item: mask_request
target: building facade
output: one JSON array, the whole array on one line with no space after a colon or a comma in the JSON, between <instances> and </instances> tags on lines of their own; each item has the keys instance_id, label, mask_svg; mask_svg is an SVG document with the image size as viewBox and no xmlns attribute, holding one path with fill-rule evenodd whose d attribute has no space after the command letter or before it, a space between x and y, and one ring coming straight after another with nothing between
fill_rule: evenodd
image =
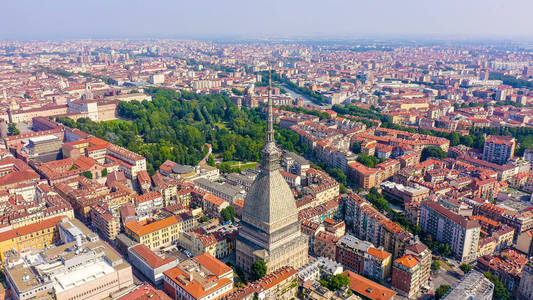
<instances>
[{"instance_id":1,"label":"building facade","mask_svg":"<svg viewBox=\"0 0 533 300\"><path fill-rule=\"evenodd\" d=\"M410 299L416 299L416 298L421 286L421 280L422 268L419 260L412 255L407 254L399 258L394 261L392 271L392 283L393 288L399 292L399 294L404 296Z\"/></svg>"},{"instance_id":2,"label":"building facade","mask_svg":"<svg viewBox=\"0 0 533 300\"><path fill-rule=\"evenodd\" d=\"M483 160L502 165L508 162L514 155L514 153L516 142L515 138L511 137L503 136L488 136L484 143L483 154Z\"/></svg>"},{"instance_id":3,"label":"building facade","mask_svg":"<svg viewBox=\"0 0 533 300\"><path fill-rule=\"evenodd\" d=\"M477 258L477 252L481 227L477 220L469 220L453 212L433 201L426 201L421 204L420 222L420 226L424 232L431 234L437 241L449 244L456 258L462 262L471 262Z\"/></svg>"}]
</instances>

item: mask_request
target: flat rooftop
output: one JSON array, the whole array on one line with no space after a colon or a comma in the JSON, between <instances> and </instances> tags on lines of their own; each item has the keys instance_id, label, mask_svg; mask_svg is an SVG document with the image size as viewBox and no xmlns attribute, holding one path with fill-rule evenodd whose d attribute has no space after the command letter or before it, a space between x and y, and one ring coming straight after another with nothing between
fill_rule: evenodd
<instances>
[{"instance_id":1,"label":"flat rooftop","mask_svg":"<svg viewBox=\"0 0 533 300\"><path fill-rule=\"evenodd\" d=\"M81 268L55 276L55 281L54 288L56 293L60 293L66 290L74 288L82 285L86 283L104 276L109 274L115 272L115 269L108 264L102 261L99 261L84 265L82 269Z\"/></svg>"},{"instance_id":2,"label":"flat rooftop","mask_svg":"<svg viewBox=\"0 0 533 300\"><path fill-rule=\"evenodd\" d=\"M39 143L43 143L46 142L59 140L59 138L57 136L53 135L46 135L42 136L39 136L30 138L29 141L35 144Z\"/></svg>"}]
</instances>

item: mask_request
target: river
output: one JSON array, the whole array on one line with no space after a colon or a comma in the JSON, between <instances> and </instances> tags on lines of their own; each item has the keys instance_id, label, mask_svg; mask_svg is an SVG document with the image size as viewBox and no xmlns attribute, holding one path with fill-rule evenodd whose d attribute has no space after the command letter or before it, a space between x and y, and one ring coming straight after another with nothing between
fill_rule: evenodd
<instances>
[{"instance_id":1,"label":"river","mask_svg":"<svg viewBox=\"0 0 533 300\"><path fill-rule=\"evenodd\" d=\"M287 92L292 98L297 99L295 98L300 98L304 99L304 104L307 105L313 105L317 106L317 104L315 104L311 98L306 95L300 93L296 91L292 90L285 85L281 84L281 85L278 84L277 86L286 90ZM324 107L328 107L326 106L321 106Z\"/></svg>"}]
</instances>

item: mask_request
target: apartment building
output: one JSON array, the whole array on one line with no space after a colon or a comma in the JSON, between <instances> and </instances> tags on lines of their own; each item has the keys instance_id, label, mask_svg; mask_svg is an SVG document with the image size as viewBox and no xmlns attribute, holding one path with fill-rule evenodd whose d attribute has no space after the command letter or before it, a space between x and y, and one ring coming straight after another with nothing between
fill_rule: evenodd
<instances>
[{"instance_id":1,"label":"apartment building","mask_svg":"<svg viewBox=\"0 0 533 300\"><path fill-rule=\"evenodd\" d=\"M420 284L423 285L427 283L431 274L432 253L430 249L420 241L413 241L410 245L405 248L405 254L414 256L420 263L421 270L420 271Z\"/></svg>"},{"instance_id":2,"label":"apartment building","mask_svg":"<svg viewBox=\"0 0 533 300\"><path fill-rule=\"evenodd\" d=\"M369 168L362 164L356 161L348 163L348 176L356 183L361 187L365 189L369 189L378 185L381 184L382 180L380 172L377 168Z\"/></svg>"},{"instance_id":3,"label":"apartment building","mask_svg":"<svg viewBox=\"0 0 533 300\"><path fill-rule=\"evenodd\" d=\"M5 252L14 249L18 251L25 249L44 249L56 243L59 239L59 232L57 226L65 216L57 216L52 218L41 221L41 222L28 225L5 231L0 234L0 257L2 261L5 261Z\"/></svg>"},{"instance_id":4,"label":"apartment building","mask_svg":"<svg viewBox=\"0 0 533 300\"><path fill-rule=\"evenodd\" d=\"M533 263L529 259L522 271L519 285L518 290L519 299L522 300L528 300L533 298Z\"/></svg>"},{"instance_id":5,"label":"apartment building","mask_svg":"<svg viewBox=\"0 0 533 300\"><path fill-rule=\"evenodd\" d=\"M134 240L147 246L152 250L168 246L177 242L181 233L183 232L192 230L193 225L193 221L192 217L182 216L172 216L157 220L151 220L128 222L124 224L125 233L131 237Z\"/></svg>"},{"instance_id":6,"label":"apartment building","mask_svg":"<svg viewBox=\"0 0 533 300\"><path fill-rule=\"evenodd\" d=\"M133 195L132 199L138 214L145 214L149 213L158 208L162 208L164 204L163 197L159 192L155 191L153 192L149 192L142 195Z\"/></svg>"},{"instance_id":7,"label":"apartment building","mask_svg":"<svg viewBox=\"0 0 533 300\"><path fill-rule=\"evenodd\" d=\"M506 136L493 136L491 135L486 138L483 149L483 160L502 165L506 163L514 156L514 152L516 144L515 138Z\"/></svg>"},{"instance_id":8,"label":"apartment building","mask_svg":"<svg viewBox=\"0 0 533 300\"><path fill-rule=\"evenodd\" d=\"M377 281L384 281L390 276L391 270L392 255L385 251L375 248L371 243L357 239L356 237L349 235L345 235L336 243L336 255L335 260L347 268L370 279Z\"/></svg>"},{"instance_id":9,"label":"apartment building","mask_svg":"<svg viewBox=\"0 0 533 300\"><path fill-rule=\"evenodd\" d=\"M175 300L180 300L184 299L197 300L219 299L229 294L233 291L233 270L210 254L204 253L193 258L179 263L176 267L164 272L164 286L165 290L170 297Z\"/></svg>"},{"instance_id":10,"label":"apartment building","mask_svg":"<svg viewBox=\"0 0 533 300\"><path fill-rule=\"evenodd\" d=\"M410 299L416 299L422 283L421 281L422 267L420 261L410 254L407 254L399 258L394 261L392 269L392 280L391 285L399 294L404 296Z\"/></svg>"},{"instance_id":11,"label":"apartment building","mask_svg":"<svg viewBox=\"0 0 533 300\"><path fill-rule=\"evenodd\" d=\"M224 298L226 300L254 299L254 295L257 295L258 299L275 299L286 300L295 299L298 287L297 282L297 272L292 266L285 266L273 272L258 280L251 283L244 288L239 290Z\"/></svg>"},{"instance_id":12,"label":"apartment building","mask_svg":"<svg viewBox=\"0 0 533 300\"><path fill-rule=\"evenodd\" d=\"M91 222L92 226L98 230L106 239L111 241L115 239L120 232L121 228L120 217L118 213L114 211L109 209L109 205L106 203L100 203L92 206L90 211L91 217Z\"/></svg>"},{"instance_id":13,"label":"apartment building","mask_svg":"<svg viewBox=\"0 0 533 300\"><path fill-rule=\"evenodd\" d=\"M453 212L434 201L426 201L421 203L420 224L423 231L432 235L435 240L450 245L455 256L460 262L471 262L477 258L477 253L481 226L477 220L470 220Z\"/></svg>"},{"instance_id":14,"label":"apartment building","mask_svg":"<svg viewBox=\"0 0 533 300\"><path fill-rule=\"evenodd\" d=\"M404 252L405 248L413 238L412 234L406 231L397 224L389 219L372 206L372 205L355 194L350 194L345 196L344 200L345 206L344 217L349 227L351 226L354 236L362 240L369 241L376 247L383 247L384 250L392 254L392 259L400 257Z\"/></svg>"},{"instance_id":15,"label":"apartment building","mask_svg":"<svg viewBox=\"0 0 533 300\"><path fill-rule=\"evenodd\" d=\"M138 269L151 283L158 287L163 284L163 272L168 270L177 266L178 262L178 259L171 257L164 258L155 253L143 244L137 244L137 245L128 249L128 258L132 265Z\"/></svg>"}]
</instances>

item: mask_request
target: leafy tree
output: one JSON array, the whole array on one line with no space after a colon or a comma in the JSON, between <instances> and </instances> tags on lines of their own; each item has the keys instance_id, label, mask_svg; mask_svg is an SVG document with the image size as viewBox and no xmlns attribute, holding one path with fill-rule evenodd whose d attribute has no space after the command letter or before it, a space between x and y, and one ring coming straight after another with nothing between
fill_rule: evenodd
<instances>
[{"instance_id":1,"label":"leafy tree","mask_svg":"<svg viewBox=\"0 0 533 300\"><path fill-rule=\"evenodd\" d=\"M495 72L491 72L489 75L489 79L492 80L502 80L504 84L509 85L515 88L526 88L533 89L533 82L523 79L518 79L512 76L505 75L502 73Z\"/></svg>"},{"instance_id":2,"label":"leafy tree","mask_svg":"<svg viewBox=\"0 0 533 300\"><path fill-rule=\"evenodd\" d=\"M366 199L375 206L378 210L382 212L384 211L391 212L392 210L389 205L385 198L379 193L375 187L372 187L366 197Z\"/></svg>"},{"instance_id":3,"label":"leafy tree","mask_svg":"<svg viewBox=\"0 0 533 300\"><path fill-rule=\"evenodd\" d=\"M207 160L207 164L210 166L215 167L215 162L214 157L211 153L211 156L210 154Z\"/></svg>"},{"instance_id":4,"label":"leafy tree","mask_svg":"<svg viewBox=\"0 0 533 300\"><path fill-rule=\"evenodd\" d=\"M347 275L343 273L339 274L337 274L332 276L329 281L328 280L327 286L330 290L335 291L349 285L350 283L349 279Z\"/></svg>"},{"instance_id":5,"label":"leafy tree","mask_svg":"<svg viewBox=\"0 0 533 300\"><path fill-rule=\"evenodd\" d=\"M20 132L18 128L17 128L15 123L9 123L8 127L8 131L9 135L16 135L20 134Z\"/></svg>"},{"instance_id":6,"label":"leafy tree","mask_svg":"<svg viewBox=\"0 0 533 300\"><path fill-rule=\"evenodd\" d=\"M252 265L251 270L252 276L254 280L257 280L262 278L266 275L267 271L267 267L265 262L262 260L256 260Z\"/></svg>"},{"instance_id":7,"label":"leafy tree","mask_svg":"<svg viewBox=\"0 0 533 300\"><path fill-rule=\"evenodd\" d=\"M450 143L451 146L455 146L460 144L460 135L456 132L452 132L449 137Z\"/></svg>"},{"instance_id":8,"label":"leafy tree","mask_svg":"<svg viewBox=\"0 0 533 300\"><path fill-rule=\"evenodd\" d=\"M240 96L244 95L242 94L244 93L240 90L236 88L232 88L231 90L233 93L234 94Z\"/></svg>"},{"instance_id":9,"label":"leafy tree","mask_svg":"<svg viewBox=\"0 0 533 300\"><path fill-rule=\"evenodd\" d=\"M451 286L447 285L442 285L438 287L435 293L435 297L437 300L442 298L451 290Z\"/></svg>"},{"instance_id":10,"label":"leafy tree","mask_svg":"<svg viewBox=\"0 0 533 300\"><path fill-rule=\"evenodd\" d=\"M319 279L318 281L322 286L327 288L328 286L328 281L327 281L324 279Z\"/></svg>"},{"instance_id":11,"label":"leafy tree","mask_svg":"<svg viewBox=\"0 0 533 300\"><path fill-rule=\"evenodd\" d=\"M473 268L474 267L468 264L461 264L459 268L466 274L466 273L470 272Z\"/></svg>"},{"instance_id":12,"label":"leafy tree","mask_svg":"<svg viewBox=\"0 0 533 300\"><path fill-rule=\"evenodd\" d=\"M485 272L482 274L494 284L494 288L493 299L498 300L506 300L510 299L511 296L509 292L502 283L497 276L489 272Z\"/></svg>"},{"instance_id":13,"label":"leafy tree","mask_svg":"<svg viewBox=\"0 0 533 300\"><path fill-rule=\"evenodd\" d=\"M452 250L450 246L450 245L442 243L438 246L438 252L442 255L448 257L452 254Z\"/></svg>"},{"instance_id":14,"label":"leafy tree","mask_svg":"<svg viewBox=\"0 0 533 300\"><path fill-rule=\"evenodd\" d=\"M356 160L362 164L370 168L373 168L378 164L384 161L384 159L378 159L377 157L368 155L364 153L360 153L357 158Z\"/></svg>"},{"instance_id":15,"label":"leafy tree","mask_svg":"<svg viewBox=\"0 0 533 300\"><path fill-rule=\"evenodd\" d=\"M371 158L367 154L361 153L357 158L356 160L360 163L370 168L372 168L376 165L375 164Z\"/></svg>"},{"instance_id":16,"label":"leafy tree","mask_svg":"<svg viewBox=\"0 0 533 300\"><path fill-rule=\"evenodd\" d=\"M421 161L424 161L431 157L435 158L442 159L447 157L447 154L439 147L434 146L430 146L423 149L421 155Z\"/></svg>"},{"instance_id":17,"label":"leafy tree","mask_svg":"<svg viewBox=\"0 0 533 300\"><path fill-rule=\"evenodd\" d=\"M474 138L470 135L464 135L460 137L460 144L462 144L468 147L471 147L474 143Z\"/></svg>"},{"instance_id":18,"label":"leafy tree","mask_svg":"<svg viewBox=\"0 0 533 300\"><path fill-rule=\"evenodd\" d=\"M233 159L233 155L235 154L236 150L234 145L230 145L229 149L226 150L223 155L223 159L227 161Z\"/></svg>"},{"instance_id":19,"label":"leafy tree","mask_svg":"<svg viewBox=\"0 0 533 300\"><path fill-rule=\"evenodd\" d=\"M355 142L352 146L351 149L352 152L356 154L362 153L361 152L361 147L360 143Z\"/></svg>"},{"instance_id":20,"label":"leafy tree","mask_svg":"<svg viewBox=\"0 0 533 300\"><path fill-rule=\"evenodd\" d=\"M104 168L101 173L102 178L103 177L107 176L108 172L107 168Z\"/></svg>"},{"instance_id":21,"label":"leafy tree","mask_svg":"<svg viewBox=\"0 0 533 300\"><path fill-rule=\"evenodd\" d=\"M433 260L431 265L431 269L435 271L439 270L441 265L439 261L437 260Z\"/></svg>"},{"instance_id":22,"label":"leafy tree","mask_svg":"<svg viewBox=\"0 0 533 300\"><path fill-rule=\"evenodd\" d=\"M236 215L234 207L230 205L230 206L227 207L221 210L221 216L223 217L224 221L233 221Z\"/></svg>"},{"instance_id":23,"label":"leafy tree","mask_svg":"<svg viewBox=\"0 0 533 300\"><path fill-rule=\"evenodd\" d=\"M474 135L472 147L476 148L477 149L483 149L485 141L485 138L481 135Z\"/></svg>"},{"instance_id":24,"label":"leafy tree","mask_svg":"<svg viewBox=\"0 0 533 300\"><path fill-rule=\"evenodd\" d=\"M209 221L209 218L207 216L203 215L199 218L198 222L199 221L201 223L203 223Z\"/></svg>"},{"instance_id":25,"label":"leafy tree","mask_svg":"<svg viewBox=\"0 0 533 300\"><path fill-rule=\"evenodd\" d=\"M161 88L150 87L144 91L152 96L152 101L140 101L121 102L118 107L118 113L124 120L116 120L97 123L87 119L80 119L76 121L63 117L56 118L56 120L70 127L79 129L135 152L147 158L147 170L152 175L166 159L182 164L195 165L207 154L206 142L213 146L213 153L227 153L226 158L244 161L258 161L260 150L264 144L266 123L262 118L260 109L238 108L227 95L220 94L212 95L199 95L195 93L184 91L178 92ZM299 137L293 132L290 140L299 144ZM296 143L293 148L298 148Z\"/></svg>"},{"instance_id":26,"label":"leafy tree","mask_svg":"<svg viewBox=\"0 0 533 300\"><path fill-rule=\"evenodd\" d=\"M81 175L89 179L92 179L93 177L93 176L92 172L88 171L84 172L81 174Z\"/></svg>"},{"instance_id":27,"label":"leafy tree","mask_svg":"<svg viewBox=\"0 0 533 300\"><path fill-rule=\"evenodd\" d=\"M347 177L346 175L341 169L337 168L332 168L328 173L335 179L339 182L344 185L347 183Z\"/></svg>"}]
</instances>

